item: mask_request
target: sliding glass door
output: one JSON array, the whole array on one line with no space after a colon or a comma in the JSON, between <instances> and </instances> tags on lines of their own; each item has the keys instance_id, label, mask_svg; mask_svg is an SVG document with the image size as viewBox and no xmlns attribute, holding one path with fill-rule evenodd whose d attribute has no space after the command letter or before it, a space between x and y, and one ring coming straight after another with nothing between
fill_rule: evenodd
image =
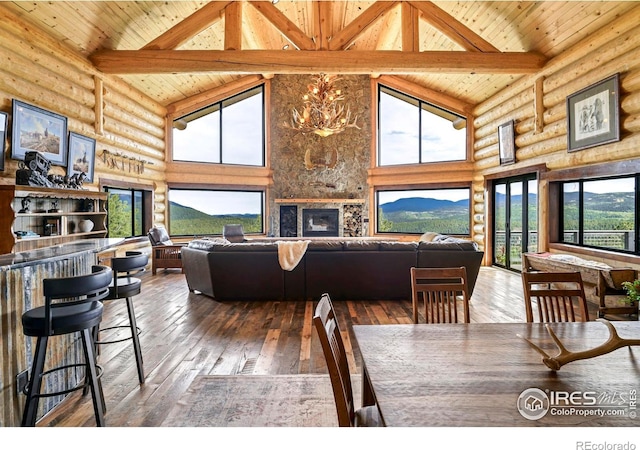
<instances>
[{"instance_id":1,"label":"sliding glass door","mask_svg":"<svg viewBox=\"0 0 640 450\"><path fill-rule=\"evenodd\" d=\"M505 268L518 271L522 270L522 253L537 251L538 236L537 209L538 202L537 181L535 174L529 174L516 177L496 180L493 185L493 203L494 207L493 214L493 264Z\"/></svg>"}]
</instances>

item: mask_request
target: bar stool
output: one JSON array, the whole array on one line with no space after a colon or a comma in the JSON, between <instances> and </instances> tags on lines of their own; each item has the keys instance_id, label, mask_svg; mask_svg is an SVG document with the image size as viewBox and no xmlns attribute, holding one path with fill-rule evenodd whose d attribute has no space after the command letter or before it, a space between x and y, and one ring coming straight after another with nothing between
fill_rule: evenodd
<instances>
[{"instance_id":1,"label":"bar stool","mask_svg":"<svg viewBox=\"0 0 640 450\"><path fill-rule=\"evenodd\" d=\"M130 328L130 335L124 338L105 341L100 340L96 337L95 341L96 345L111 344L121 342L128 340L132 340L137 367L139 382L141 384L145 383L145 378L143 366L143 361L139 339L140 330L137 325L132 297L140 293L142 284L141 279L131 276L144 271L148 263L148 255L135 251L127 251L124 257L116 257L111 259L111 267L114 273L112 282L109 288L109 294L102 301L107 301L121 299L126 299L129 321L129 325L119 326L114 326L100 329L99 331L104 331L121 328Z\"/></svg>"},{"instance_id":2,"label":"bar stool","mask_svg":"<svg viewBox=\"0 0 640 450\"><path fill-rule=\"evenodd\" d=\"M90 387L97 426L104 426L104 397L99 377L101 369L96 363L92 335L93 330L98 326L102 318L103 306L100 300L106 297L109 292L108 288L112 280L112 270L105 266L92 266L92 274L72 277L43 279L43 287L46 305L29 310L22 315L23 332L25 336L38 337L29 381L25 389L26 399L22 422L22 426L35 426L40 398L67 394L78 389ZM85 363L68 364L44 371L44 366L49 336L68 334L80 332ZM78 386L59 392L41 393L43 377L54 372L74 367L85 367L84 382Z\"/></svg>"}]
</instances>

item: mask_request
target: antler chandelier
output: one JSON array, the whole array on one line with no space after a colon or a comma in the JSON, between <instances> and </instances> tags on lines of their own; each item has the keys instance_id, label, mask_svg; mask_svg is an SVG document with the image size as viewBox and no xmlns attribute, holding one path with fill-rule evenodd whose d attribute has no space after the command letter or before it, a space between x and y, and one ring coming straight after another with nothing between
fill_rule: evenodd
<instances>
[{"instance_id":1,"label":"antler chandelier","mask_svg":"<svg viewBox=\"0 0 640 450\"><path fill-rule=\"evenodd\" d=\"M357 115L352 120L349 107L345 107L340 103L345 99L341 90L334 88L334 84L339 78L334 75L319 74L313 78L314 82L308 85L308 92L303 95L303 106L301 111L293 108L291 124L283 124L289 128L304 133L314 133L324 137L341 132L350 127L359 128L356 123Z\"/></svg>"}]
</instances>

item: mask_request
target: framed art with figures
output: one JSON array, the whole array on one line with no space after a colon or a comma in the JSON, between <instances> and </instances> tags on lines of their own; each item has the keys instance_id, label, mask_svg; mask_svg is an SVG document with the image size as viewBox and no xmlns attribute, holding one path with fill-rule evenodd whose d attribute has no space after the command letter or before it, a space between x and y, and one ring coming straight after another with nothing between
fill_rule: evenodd
<instances>
[{"instance_id":1,"label":"framed art with figures","mask_svg":"<svg viewBox=\"0 0 640 450\"><path fill-rule=\"evenodd\" d=\"M67 118L59 114L13 99L12 104L12 124L11 159L24 160L27 151L36 151L42 154L52 165L66 166L67 160Z\"/></svg>"},{"instance_id":2,"label":"framed art with figures","mask_svg":"<svg viewBox=\"0 0 640 450\"><path fill-rule=\"evenodd\" d=\"M620 140L619 105L619 74L616 74L568 96L566 105L568 122L567 127L568 135L567 148L569 152L576 151Z\"/></svg>"},{"instance_id":3,"label":"framed art with figures","mask_svg":"<svg viewBox=\"0 0 640 450\"><path fill-rule=\"evenodd\" d=\"M84 181L89 182L93 182L94 175L95 155L96 140L70 131L69 136L68 163L67 168L67 176L70 177L84 172L86 176Z\"/></svg>"}]
</instances>

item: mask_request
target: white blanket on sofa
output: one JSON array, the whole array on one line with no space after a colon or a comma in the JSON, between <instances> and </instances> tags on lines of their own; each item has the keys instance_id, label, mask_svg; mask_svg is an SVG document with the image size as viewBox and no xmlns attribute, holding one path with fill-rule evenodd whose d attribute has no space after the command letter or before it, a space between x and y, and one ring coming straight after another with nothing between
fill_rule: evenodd
<instances>
[{"instance_id":1,"label":"white blanket on sofa","mask_svg":"<svg viewBox=\"0 0 640 450\"><path fill-rule=\"evenodd\" d=\"M309 240L302 240L298 241L277 241L278 249L278 257L282 270L293 271L303 257L310 242Z\"/></svg>"}]
</instances>

